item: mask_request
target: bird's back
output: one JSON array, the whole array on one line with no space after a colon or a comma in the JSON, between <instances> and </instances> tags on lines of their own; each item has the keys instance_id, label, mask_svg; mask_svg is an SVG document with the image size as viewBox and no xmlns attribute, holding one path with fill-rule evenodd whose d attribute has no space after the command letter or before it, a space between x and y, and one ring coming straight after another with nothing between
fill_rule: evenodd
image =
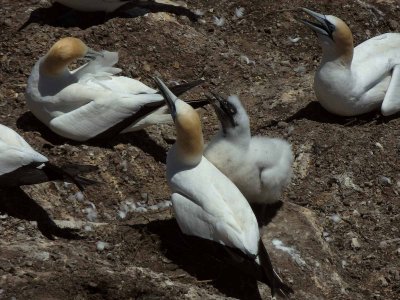
<instances>
[{"instance_id":1,"label":"bird's back","mask_svg":"<svg viewBox=\"0 0 400 300\"><path fill-rule=\"evenodd\" d=\"M232 247L238 248L248 254L256 255L258 251L258 246L259 234L257 221L248 203L237 187L222 173L211 163L204 157L196 167L192 168L188 168L179 164L173 147L168 154L167 161L167 179L173 193L179 194L190 200L188 205L199 211L202 216L206 215L211 218L209 220L210 225L204 230L201 237L216 241ZM199 236L197 228L191 229L189 225L184 233ZM180 210L175 209L177 216L178 223L186 218L177 213ZM229 228L228 233L225 228Z\"/></svg>"},{"instance_id":2,"label":"bird's back","mask_svg":"<svg viewBox=\"0 0 400 300\"><path fill-rule=\"evenodd\" d=\"M90 12L102 11L107 12L112 12L121 6L130 1L114 0L54 0L66 6L74 9L79 11Z\"/></svg>"},{"instance_id":3,"label":"bird's back","mask_svg":"<svg viewBox=\"0 0 400 300\"><path fill-rule=\"evenodd\" d=\"M400 33L386 33L367 40L355 47L351 68L354 78L358 81L360 85L369 85L380 78L383 78L389 75L394 65L400 64Z\"/></svg>"}]
</instances>

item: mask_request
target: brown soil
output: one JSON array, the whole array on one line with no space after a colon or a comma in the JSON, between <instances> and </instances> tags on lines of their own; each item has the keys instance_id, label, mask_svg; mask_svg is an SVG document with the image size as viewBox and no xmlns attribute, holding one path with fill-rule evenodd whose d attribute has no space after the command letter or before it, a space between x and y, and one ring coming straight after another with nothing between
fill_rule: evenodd
<instances>
[{"instance_id":1,"label":"brown soil","mask_svg":"<svg viewBox=\"0 0 400 300\"><path fill-rule=\"evenodd\" d=\"M400 189L400 118L384 118L377 113L355 118L342 118L326 113L315 100L312 88L312 78L320 58L320 50L314 35L294 19L297 14L293 9L302 6L341 17L352 28L356 43L381 33L400 30L398 19L400 8L396 1L369 0L365 1L267 1L263 0L203 1L187 1L190 8L203 10L203 22L193 23L185 17L159 13L133 18L108 18L101 15L74 14L60 21L50 15L18 32L18 28L28 19L30 12L46 5L43 1L0 0L0 123L15 129L36 149L58 163L71 162L97 164L101 169L92 177L105 183L87 188L83 202L70 197L78 191L61 183L48 183L24 188L25 193L13 195L2 193L0 203L0 299L208 299L236 298L257 299L257 284L208 253L214 247L182 236L169 208L148 213L129 213L123 220L117 217L118 208L126 200L152 205L170 198L165 178L166 152L174 136L173 126L165 125L117 137L107 142L80 144L61 139L39 123L27 109L24 95L27 79L35 62L59 38L70 35L80 38L93 48L120 52L119 64L124 75L134 77L154 87L151 76L157 75L169 82L180 82L203 78L207 83L186 96L193 99L210 89L226 94L239 94L250 116L253 134L284 137L292 144L296 156L295 175L282 200L285 204L279 218L268 227L268 234L275 234L281 220L286 220L286 241L305 257L323 250L326 256L314 255L317 265L298 266L265 239L275 265L295 290L294 299L398 299L400 291L399 193ZM218 124L211 110L201 112L206 140L217 130ZM81 228L88 221L84 209L90 206L89 201L95 204L98 214L90 232ZM335 276L316 272L318 264L327 264L342 284L326 284ZM292 224L301 213L305 216L301 233ZM233 18L235 8L241 6L246 10L242 19ZM221 28L213 24L213 16L223 16L226 21ZM97 241L108 242L108 247L102 251L95 250ZM314 229L319 234L307 242L300 242ZM297 43L289 40L295 37L301 37ZM247 64L244 56L255 62ZM333 220L337 214L341 220Z\"/></svg>"}]
</instances>

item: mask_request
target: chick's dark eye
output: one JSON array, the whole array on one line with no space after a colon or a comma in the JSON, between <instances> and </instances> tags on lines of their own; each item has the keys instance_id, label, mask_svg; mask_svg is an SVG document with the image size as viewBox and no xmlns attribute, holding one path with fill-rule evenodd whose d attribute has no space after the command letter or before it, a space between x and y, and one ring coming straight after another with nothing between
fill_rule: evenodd
<instances>
[{"instance_id":1,"label":"chick's dark eye","mask_svg":"<svg viewBox=\"0 0 400 300\"><path fill-rule=\"evenodd\" d=\"M237 112L236 107L232 105L232 104L227 101L224 102L226 103L224 103L228 113L231 115L235 115Z\"/></svg>"}]
</instances>

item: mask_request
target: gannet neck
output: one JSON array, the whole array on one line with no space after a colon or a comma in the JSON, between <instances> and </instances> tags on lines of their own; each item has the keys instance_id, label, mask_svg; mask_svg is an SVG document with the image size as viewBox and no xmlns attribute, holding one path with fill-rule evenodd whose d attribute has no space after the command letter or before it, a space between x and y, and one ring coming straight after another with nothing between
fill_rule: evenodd
<instances>
[{"instance_id":1,"label":"gannet neck","mask_svg":"<svg viewBox=\"0 0 400 300\"><path fill-rule=\"evenodd\" d=\"M80 40L76 38L71 37L67 37L60 40L53 45L43 59L40 68L40 72L45 75L50 76L57 76L63 73L67 69L68 65L74 61L79 58L84 57L88 50L88 47Z\"/></svg>"},{"instance_id":2,"label":"gannet neck","mask_svg":"<svg viewBox=\"0 0 400 300\"><path fill-rule=\"evenodd\" d=\"M322 61L327 62L334 61L343 65L344 66L350 66L353 58L354 46L352 33L350 29L345 22L338 18L330 15L325 18L334 25L335 29L332 33L332 36L330 37L323 35L318 35L321 45L323 53Z\"/></svg>"},{"instance_id":3,"label":"gannet neck","mask_svg":"<svg viewBox=\"0 0 400 300\"><path fill-rule=\"evenodd\" d=\"M201 161L203 153L204 143L200 119L198 114L191 106L180 100L177 100L175 104L176 105L177 113L175 121L176 131L177 131L176 150L178 153L178 158L184 162L185 164L193 166L198 164Z\"/></svg>"}]
</instances>

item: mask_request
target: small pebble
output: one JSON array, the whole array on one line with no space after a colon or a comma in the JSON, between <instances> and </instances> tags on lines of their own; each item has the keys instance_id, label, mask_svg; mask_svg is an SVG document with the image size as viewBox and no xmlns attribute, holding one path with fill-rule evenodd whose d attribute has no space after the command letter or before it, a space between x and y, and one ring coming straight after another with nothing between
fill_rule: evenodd
<instances>
[{"instance_id":1,"label":"small pebble","mask_svg":"<svg viewBox=\"0 0 400 300\"><path fill-rule=\"evenodd\" d=\"M376 147L382 150L384 149L382 145L378 142L376 142L375 145Z\"/></svg>"},{"instance_id":2,"label":"small pebble","mask_svg":"<svg viewBox=\"0 0 400 300\"><path fill-rule=\"evenodd\" d=\"M288 123L283 121L279 121L277 125L279 128L286 128L288 125Z\"/></svg>"},{"instance_id":3,"label":"small pebble","mask_svg":"<svg viewBox=\"0 0 400 300\"><path fill-rule=\"evenodd\" d=\"M392 183L391 179L385 176L381 175L378 179L380 184L386 186L390 186Z\"/></svg>"},{"instance_id":4,"label":"small pebble","mask_svg":"<svg viewBox=\"0 0 400 300\"><path fill-rule=\"evenodd\" d=\"M378 278L378 279L383 287L385 287L389 285L385 277L383 275Z\"/></svg>"},{"instance_id":5,"label":"small pebble","mask_svg":"<svg viewBox=\"0 0 400 300\"><path fill-rule=\"evenodd\" d=\"M361 247L361 246L357 238L355 237L351 239L351 247L354 249L360 249Z\"/></svg>"}]
</instances>

